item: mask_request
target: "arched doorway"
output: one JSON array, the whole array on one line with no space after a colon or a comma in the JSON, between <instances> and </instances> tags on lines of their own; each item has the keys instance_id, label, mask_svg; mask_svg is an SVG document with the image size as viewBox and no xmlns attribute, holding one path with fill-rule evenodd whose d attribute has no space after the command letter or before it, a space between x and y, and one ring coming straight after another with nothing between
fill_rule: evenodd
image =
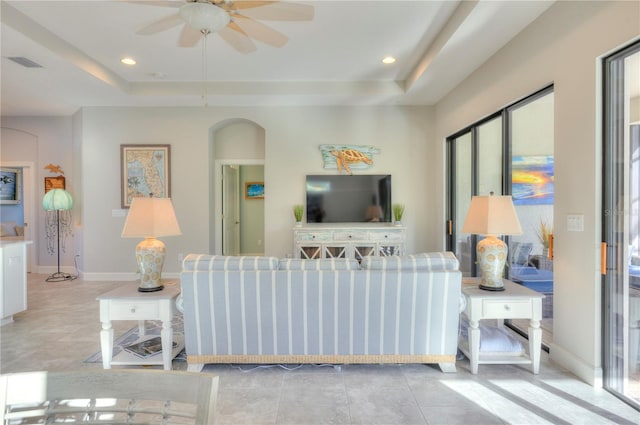
<instances>
[{"instance_id":1,"label":"arched doorway","mask_svg":"<svg viewBox=\"0 0 640 425\"><path fill-rule=\"evenodd\" d=\"M247 196L245 189L250 184L264 183L264 162L265 142L264 129L252 121L241 119L234 119L217 124L211 131L210 177L212 181L210 199L211 223L210 252L217 254L234 255L257 255L264 254L264 197Z\"/></svg>"}]
</instances>

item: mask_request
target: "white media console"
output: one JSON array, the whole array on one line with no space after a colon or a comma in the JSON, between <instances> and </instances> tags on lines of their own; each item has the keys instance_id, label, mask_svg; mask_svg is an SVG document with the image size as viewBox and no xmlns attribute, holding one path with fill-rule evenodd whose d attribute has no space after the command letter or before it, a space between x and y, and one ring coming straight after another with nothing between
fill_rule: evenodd
<instances>
[{"instance_id":1,"label":"white media console","mask_svg":"<svg viewBox=\"0 0 640 425\"><path fill-rule=\"evenodd\" d=\"M406 233L406 227L384 223L346 223L344 224L307 224L294 227L293 231L294 237L294 258L310 259L331 258L350 258L359 260L366 256L380 256L403 255L405 249Z\"/></svg>"}]
</instances>

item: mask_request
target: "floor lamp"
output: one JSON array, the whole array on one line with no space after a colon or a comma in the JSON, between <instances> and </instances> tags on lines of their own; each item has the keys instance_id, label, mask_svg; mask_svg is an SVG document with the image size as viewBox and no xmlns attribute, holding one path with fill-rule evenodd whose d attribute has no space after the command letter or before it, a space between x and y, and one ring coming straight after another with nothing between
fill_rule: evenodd
<instances>
[{"instance_id":1,"label":"floor lamp","mask_svg":"<svg viewBox=\"0 0 640 425\"><path fill-rule=\"evenodd\" d=\"M76 279L76 276L66 273L60 272L60 262L61 240L62 238L62 248L64 249L64 241L66 237L70 232L71 220L71 216L70 211L73 207L73 200L70 193L63 189L52 189L47 192L44 197L42 203L47 215L45 220L46 234L48 241L48 251L52 254L54 250L53 243L53 238L57 238L57 271L46 278L46 282L57 282Z\"/></svg>"}]
</instances>

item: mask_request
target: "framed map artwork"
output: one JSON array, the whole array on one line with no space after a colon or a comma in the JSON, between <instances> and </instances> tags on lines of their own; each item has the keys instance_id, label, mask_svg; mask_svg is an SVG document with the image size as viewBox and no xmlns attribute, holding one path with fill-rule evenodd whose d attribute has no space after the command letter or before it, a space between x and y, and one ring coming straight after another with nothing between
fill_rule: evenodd
<instances>
[{"instance_id":1,"label":"framed map artwork","mask_svg":"<svg viewBox=\"0 0 640 425\"><path fill-rule=\"evenodd\" d=\"M170 197L170 144L121 145L121 208L129 208L134 197L151 197L166 198Z\"/></svg>"}]
</instances>

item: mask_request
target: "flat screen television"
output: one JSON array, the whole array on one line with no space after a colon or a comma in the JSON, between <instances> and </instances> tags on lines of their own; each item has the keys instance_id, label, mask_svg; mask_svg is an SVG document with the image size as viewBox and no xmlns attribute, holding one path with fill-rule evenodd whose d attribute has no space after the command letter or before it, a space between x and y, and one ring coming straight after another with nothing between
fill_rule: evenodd
<instances>
[{"instance_id":1,"label":"flat screen television","mask_svg":"<svg viewBox=\"0 0 640 425\"><path fill-rule=\"evenodd\" d=\"M306 175L306 215L307 223L345 223L368 222L392 222L391 175Z\"/></svg>"}]
</instances>

